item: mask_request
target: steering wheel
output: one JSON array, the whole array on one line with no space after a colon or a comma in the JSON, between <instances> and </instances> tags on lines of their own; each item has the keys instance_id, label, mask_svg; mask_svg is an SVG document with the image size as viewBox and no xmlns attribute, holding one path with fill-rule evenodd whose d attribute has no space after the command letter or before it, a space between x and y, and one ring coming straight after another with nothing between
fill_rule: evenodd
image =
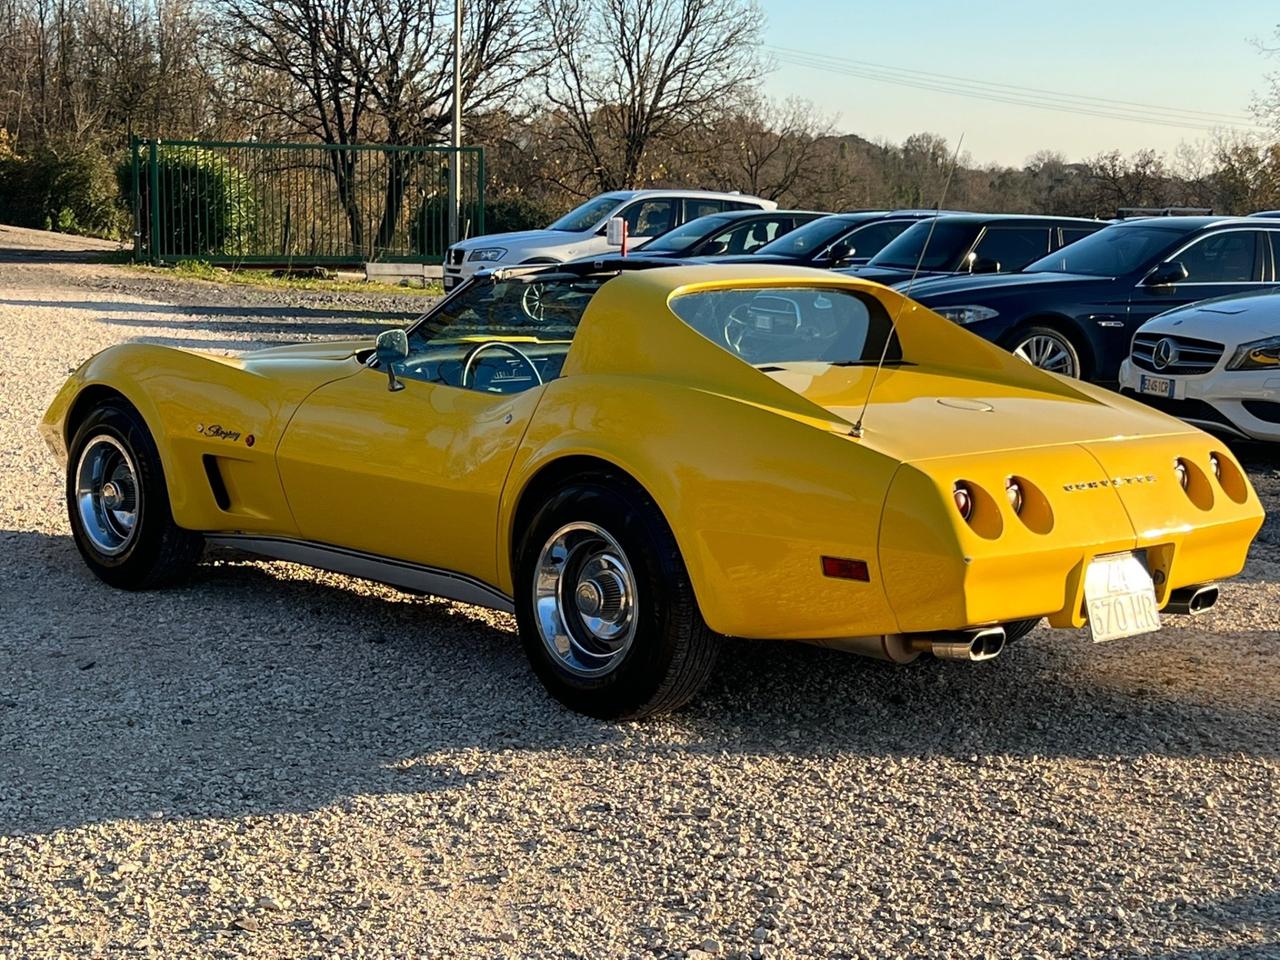
<instances>
[{"instance_id":1,"label":"steering wheel","mask_svg":"<svg viewBox=\"0 0 1280 960\"><path fill-rule=\"evenodd\" d=\"M503 341L487 341L476 345L465 355L461 380L461 387L466 388L472 373L476 358L483 352L487 350L498 349L508 352L520 360L529 369L539 386L543 385L544 381L537 368L529 357L522 351L510 343Z\"/></svg>"}]
</instances>

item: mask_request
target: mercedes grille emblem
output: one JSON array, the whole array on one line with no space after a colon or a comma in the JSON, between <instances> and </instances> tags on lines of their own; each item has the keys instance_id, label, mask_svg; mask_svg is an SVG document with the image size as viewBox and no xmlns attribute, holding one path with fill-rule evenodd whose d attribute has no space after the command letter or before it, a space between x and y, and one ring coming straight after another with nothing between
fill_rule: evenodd
<instances>
[{"instance_id":1,"label":"mercedes grille emblem","mask_svg":"<svg viewBox=\"0 0 1280 960\"><path fill-rule=\"evenodd\" d=\"M1152 363L1155 369L1163 370L1177 362L1179 354L1176 342L1169 338L1163 338L1154 345L1152 356Z\"/></svg>"}]
</instances>

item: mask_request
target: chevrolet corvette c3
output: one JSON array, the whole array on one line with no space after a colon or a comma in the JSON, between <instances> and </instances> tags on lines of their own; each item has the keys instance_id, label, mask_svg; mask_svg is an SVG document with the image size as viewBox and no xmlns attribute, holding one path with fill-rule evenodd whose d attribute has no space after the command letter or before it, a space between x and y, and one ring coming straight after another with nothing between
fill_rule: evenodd
<instances>
[{"instance_id":1,"label":"chevrolet corvette c3","mask_svg":"<svg viewBox=\"0 0 1280 960\"><path fill-rule=\"evenodd\" d=\"M1099 388L1040 371L883 286L811 269L766 266L683 266L606 262L502 271L467 282L412 325L368 341L309 343L227 357L131 342L89 358L57 394L41 426L51 448L66 461L66 497L74 539L88 567L107 584L134 590L172 582L191 569L207 544L228 546L512 612L536 675L565 705L600 718L638 717L674 708L691 698L709 674L725 637L804 640L904 663L924 653L949 659L985 660L1045 617L1053 628L1089 628L1097 641L1155 630L1163 613L1193 614L1217 599L1216 581L1240 572L1263 513L1243 470L1222 443L1169 417Z\"/></svg>"}]
</instances>

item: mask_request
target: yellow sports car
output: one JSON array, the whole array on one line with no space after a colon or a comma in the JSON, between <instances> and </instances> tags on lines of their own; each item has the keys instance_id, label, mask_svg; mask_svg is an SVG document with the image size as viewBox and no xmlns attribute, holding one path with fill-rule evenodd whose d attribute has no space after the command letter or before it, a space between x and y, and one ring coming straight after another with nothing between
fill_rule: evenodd
<instances>
[{"instance_id":1,"label":"yellow sports car","mask_svg":"<svg viewBox=\"0 0 1280 960\"><path fill-rule=\"evenodd\" d=\"M640 717L685 703L710 674L723 637L806 640L905 663L923 653L951 659L986 660L1046 616L1053 627L1089 627L1096 641L1158 630L1160 611L1188 615L1214 603L1217 580L1238 573L1262 520L1261 506L1237 460L1211 436L1107 391L1040 371L884 287L823 271L769 266L673 266L615 260L495 272L462 286L414 324L367 342L335 342L266 349L231 358L142 344L116 345L85 362L56 397L41 425L50 446L67 464L66 496L75 540L88 566L106 583L129 589L157 586L184 575L208 544L225 545L513 612L532 667L552 694L574 709L602 718Z\"/></svg>"}]
</instances>

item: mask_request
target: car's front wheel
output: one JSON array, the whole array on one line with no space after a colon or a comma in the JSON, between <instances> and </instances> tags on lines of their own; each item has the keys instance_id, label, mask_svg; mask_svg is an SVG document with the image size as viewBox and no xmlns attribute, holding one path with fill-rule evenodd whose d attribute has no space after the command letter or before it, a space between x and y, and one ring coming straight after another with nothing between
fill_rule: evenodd
<instances>
[{"instance_id":1,"label":"car's front wheel","mask_svg":"<svg viewBox=\"0 0 1280 960\"><path fill-rule=\"evenodd\" d=\"M164 476L156 444L140 415L130 405L118 401L105 403L90 412L78 427L69 446L66 495L70 524L75 542L87 566L106 583L123 589L143 589L165 585L184 577L199 558L204 543L201 535L179 528L173 520Z\"/></svg>"},{"instance_id":2,"label":"car's front wheel","mask_svg":"<svg viewBox=\"0 0 1280 960\"><path fill-rule=\"evenodd\" d=\"M1012 353L1035 367L1054 373L1073 378L1081 378L1082 368L1079 351L1067 336L1054 328L1034 326L1019 331L1008 346Z\"/></svg>"},{"instance_id":3,"label":"car's front wheel","mask_svg":"<svg viewBox=\"0 0 1280 960\"><path fill-rule=\"evenodd\" d=\"M516 610L521 639L534 670L549 692L572 710L603 719L633 719L674 710L691 699L711 673L721 641L702 620L684 562L668 525L655 504L642 490L619 476L601 475L574 481L555 492L537 509L516 550Z\"/></svg>"}]
</instances>

